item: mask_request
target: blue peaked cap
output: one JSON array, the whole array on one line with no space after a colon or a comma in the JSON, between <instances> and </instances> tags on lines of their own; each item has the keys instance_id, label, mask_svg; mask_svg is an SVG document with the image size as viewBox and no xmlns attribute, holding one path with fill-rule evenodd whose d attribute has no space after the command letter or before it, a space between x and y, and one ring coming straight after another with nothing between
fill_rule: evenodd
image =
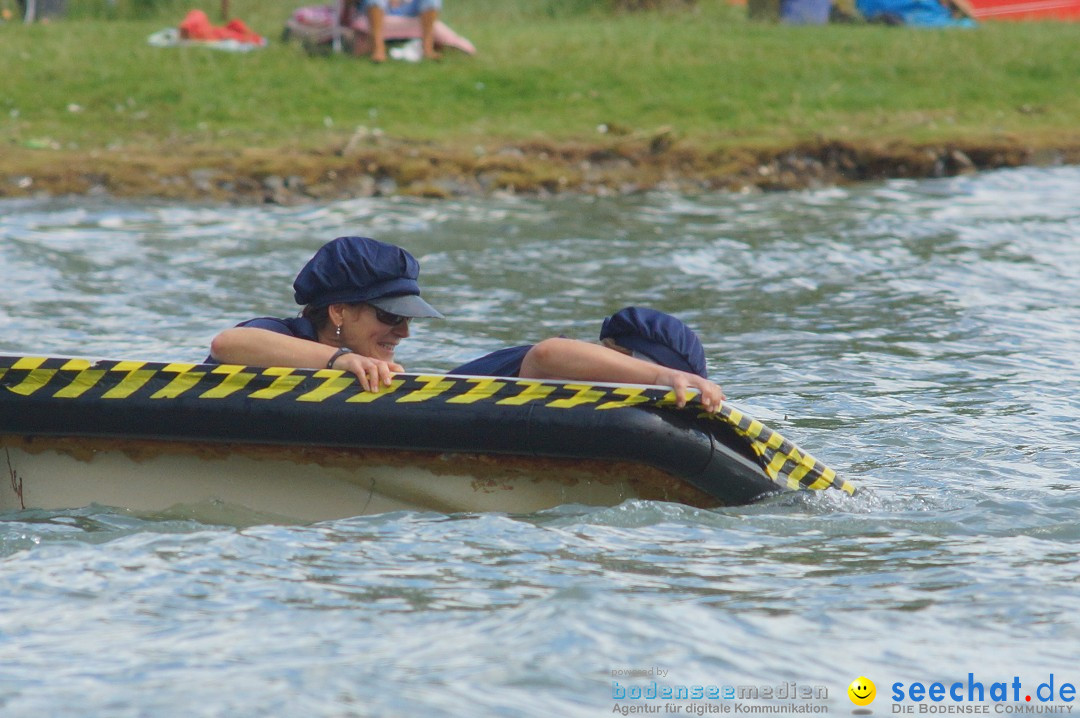
<instances>
[{"instance_id":1,"label":"blue peaked cap","mask_svg":"<svg viewBox=\"0 0 1080 718\"><path fill-rule=\"evenodd\" d=\"M707 379L704 348L695 332L679 319L668 314L648 308L626 307L604 320L600 334L600 340L609 338L622 347L643 354L660 365L692 373Z\"/></svg>"},{"instance_id":2,"label":"blue peaked cap","mask_svg":"<svg viewBox=\"0 0 1080 718\"><path fill-rule=\"evenodd\" d=\"M393 313L410 317L441 317L442 315L421 298L418 282L419 264L411 254L402 248L365 237L346 236L337 238L322 246L301 270L293 283L296 303L317 308L339 303L353 303L366 302Z\"/></svg>"}]
</instances>

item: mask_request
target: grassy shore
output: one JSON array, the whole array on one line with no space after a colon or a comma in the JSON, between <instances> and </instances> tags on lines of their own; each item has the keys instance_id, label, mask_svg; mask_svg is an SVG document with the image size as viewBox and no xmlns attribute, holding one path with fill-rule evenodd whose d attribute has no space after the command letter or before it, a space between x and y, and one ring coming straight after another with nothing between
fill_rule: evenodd
<instances>
[{"instance_id":1,"label":"grassy shore","mask_svg":"<svg viewBox=\"0 0 1080 718\"><path fill-rule=\"evenodd\" d=\"M296 45L277 42L285 20L298 3L278 0L231 0L232 13L272 40L268 48L240 55L201 48L154 48L145 42L151 33L178 23L188 8L202 6L217 21L217 0L206 4L176 0L158 10L111 18L82 15L31 27L11 22L0 25L0 197L47 191L278 201L392 191L442 196L490 191L631 190L667 184L684 188L779 187L885 176L920 176L1042 161L1075 162L1080 157L1078 25L1050 23L986 23L972 29L931 30L861 25L786 27L748 22L743 9L717 0L702 0L691 10L609 14L569 0L449 0L444 19L479 47L476 58L448 52L440 63L373 63L348 56L309 57Z\"/></svg>"}]
</instances>

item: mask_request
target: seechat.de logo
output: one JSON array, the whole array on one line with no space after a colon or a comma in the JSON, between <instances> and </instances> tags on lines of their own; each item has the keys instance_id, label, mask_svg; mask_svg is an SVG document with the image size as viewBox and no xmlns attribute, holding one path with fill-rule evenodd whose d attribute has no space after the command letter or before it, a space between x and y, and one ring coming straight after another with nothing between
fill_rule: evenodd
<instances>
[{"instance_id":1,"label":"seechat.de logo","mask_svg":"<svg viewBox=\"0 0 1080 718\"><path fill-rule=\"evenodd\" d=\"M864 676L860 676L851 683L848 688L848 695L853 704L862 707L867 706L874 701L876 694L876 687L874 683Z\"/></svg>"}]
</instances>

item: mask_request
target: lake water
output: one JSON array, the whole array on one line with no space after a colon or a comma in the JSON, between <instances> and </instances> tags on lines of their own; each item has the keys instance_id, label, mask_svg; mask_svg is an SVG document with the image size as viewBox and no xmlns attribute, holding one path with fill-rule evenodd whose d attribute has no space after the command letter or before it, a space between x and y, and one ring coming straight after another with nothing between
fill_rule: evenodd
<instances>
[{"instance_id":1,"label":"lake water","mask_svg":"<svg viewBox=\"0 0 1080 718\"><path fill-rule=\"evenodd\" d=\"M199 361L213 333L250 316L293 314L292 276L322 242L342 234L365 234L404 245L420 258L425 295L448 319L417 323L398 356L409 370L444 370L486 351L555 334L594 339L603 315L634 302L683 316L704 339L711 373L735 404L773 426L861 487L857 497L784 495L753 506L712 511L644 501L607 508L567 506L534 515L397 513L302 526L247 525L241 517L138 518L101 506L0 516L0 716L604 716L634 708L673 715L792 711L851 715L848 684L862 675L877 684L877 699L865 709L878 716L923 708L1072 709L1064 684L1080 684L1080 398L1080 168L1016 169L945 180L907 181L790 194L434 201L377 198L297 207L194 206L82 199L0 200L0 352ZM912 682L958 689L940 701L910 699ZM651 699L649 691L697 686L719 697ZM994 683L1007 684L1005 701L990 700Z\"/></svg>"}]
</instances>

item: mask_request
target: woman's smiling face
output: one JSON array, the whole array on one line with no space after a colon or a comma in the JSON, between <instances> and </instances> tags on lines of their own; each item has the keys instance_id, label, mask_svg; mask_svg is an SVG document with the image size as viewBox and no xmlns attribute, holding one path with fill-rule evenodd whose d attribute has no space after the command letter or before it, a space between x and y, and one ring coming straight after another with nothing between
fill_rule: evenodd
<instances>
[{"instance_id":1,"label":"woman's smiling face","mask_svg":"<svg viewBox=\"0 0 1080 718\"><path fill-rule=\"evenodd\" d=\"M342 305L341 341L343 345L362 355L389 362L394 360L394 353L398 344L410 335L408 318L395 325L385 323L379 319L373 306L365 304Z\"/></svg>"}]
</instances>

